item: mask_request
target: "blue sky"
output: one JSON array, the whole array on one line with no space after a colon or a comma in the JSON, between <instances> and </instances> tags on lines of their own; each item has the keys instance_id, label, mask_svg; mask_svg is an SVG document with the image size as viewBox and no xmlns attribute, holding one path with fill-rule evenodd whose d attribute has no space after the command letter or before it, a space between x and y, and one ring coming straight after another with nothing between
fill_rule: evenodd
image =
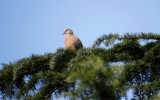
<instances>
[{"instance_id":1,"label":"blue sky","mask_svg":"<svg viewBox=\"0 0 160 100\"><path fill-rule=\"evenodd\" d=\"M90 47L96 39L100 36L104 34L114 33L118 33L123 34L127 32L151 32L160 33L160 0L0 0L0 38L1 36L0 43L0 63L8 63L11 61L16 61L24 57L28 57L34 54L42 54L50 52L55 52L59 48L64 48L64 41L65 35L62 35L66 28L71 28L76 36L80 38L82 42L85 47ZM0 64L0 68L2 67Z\"/></svg>"}]
</instances>

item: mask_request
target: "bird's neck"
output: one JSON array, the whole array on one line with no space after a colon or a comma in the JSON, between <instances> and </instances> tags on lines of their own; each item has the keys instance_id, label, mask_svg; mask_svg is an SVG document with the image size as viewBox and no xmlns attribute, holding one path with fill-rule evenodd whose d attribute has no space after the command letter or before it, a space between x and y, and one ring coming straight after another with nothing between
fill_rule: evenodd
<instances>
[{"instance_id":1,"label":"bird's neck","mask_svg":"<svg viewBox=\"0 0 160 100\"><path fill-rule=\"evenodd\" d=\"M73 32L71 32L66 35L73 35Z\"/></svg>"}]
</instances>

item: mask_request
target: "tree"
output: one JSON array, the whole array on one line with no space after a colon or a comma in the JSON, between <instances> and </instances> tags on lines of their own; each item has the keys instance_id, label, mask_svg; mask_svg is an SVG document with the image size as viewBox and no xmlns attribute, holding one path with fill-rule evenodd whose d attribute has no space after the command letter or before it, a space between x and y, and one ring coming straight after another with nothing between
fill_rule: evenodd
<instances>
[{"instance_id":1,"label":"tree","mask_svg":"<svg viewBox=\"0 0 160 100\"><path fill-rule=\"evenodd\" d=\"M78 62L78 64L71 69L67 77L67 81L73 83L73 82L76 83L75 86L78 86L72 90L71 90L64 95L72 97L70 98L74 100L80 98L85 100L96 99L94 98L101 100L106 100L107 97L107 100L115 100L116 98L116 86L118 83L118 79L117 81L113 71L116 71L112 69L118 68L118 66L115 66L111 68L109 64L107 66L99 56L92 55L88 57L86 57L88 58L82 61Z\"/></svg>"},{"instance_id":2,"label":"tree","mask_svg":"<svg viewBox=\"0 0 160 100\"><path fill-rule=\"evenodd\" d=\"M142 33L138 34L132 33L131 34L127 33L126 35L120 36L116 34L103 35L97 39L91 48L84 48L77 51L67 50L63 49L59 49L54 53L50 53L42 55L33 55L30 57L21 59L14 63L7 64L3 64L3 68L0 71L0 92L3 98L28 99L38 100L45 99L50 99L54 95L66 97L66 96L72 99L83 99L110 100L114 100L119 99L124 96L128 89L134 89L134 97L141 99L151 98L155 95L160 92L160 35L152 33ZM104 42L104 47L99 46Z\"/></svg>"}]
</instances>

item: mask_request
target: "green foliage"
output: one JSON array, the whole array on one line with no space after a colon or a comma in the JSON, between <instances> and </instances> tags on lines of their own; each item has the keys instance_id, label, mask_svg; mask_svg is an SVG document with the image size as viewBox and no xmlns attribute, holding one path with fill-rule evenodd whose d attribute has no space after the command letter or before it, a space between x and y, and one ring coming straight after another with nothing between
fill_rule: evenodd
<instances>
[{"instance_id":1,"label":"green foliage","mask_svg":"<svg viewBox=\"0 0 160 100\"><path fill-rule=\"evenodd\" d=\"M56 94L67 91L70 86L72 86L74 85L69 83L69 84L65 82L66 63L72 58L75 56L75 52L74 52L70 50L59 49L57 52L58 53L53 54L49 53L42 56L37 55L33 55L29 58L24 58L20 60L13 64L12 63L8 65L6 64L4 65L2 70L0 70L0 81L0 91L4 98L7 97L20 99L21 98L25 98L23 97L30 96L28 97L34 96L34 98L40 99L49 98L51 97L53 92Z\"/></svg>"},{"instance_id":2,"label":"green foliage","mask_svg":"<svg viewBox=\"0 0 160 100\"><path fill-rule=\"evenodd\" d=\"M153 95L151 99L154 100L160 100L160 94L156 94L158 95Z\"/></svg>"},{"instance_id":3,"label":"green foliage","mask_svg":"<svg viewBox=\"0 0 160 100\"><path fill-rule=\"evenodd\" d=\"M71 96L71 100L72 98L74 100L79 98L87 100L91 99L104 100L107 98L107 100L112 100L116 99L115 88L118 83L117 82L116 77L115 77L112 69L108 64L107 68L105 64L100 58L101 57L90 55L92 56L86 57L88 58L82 61L78 62L77 66L74 67L69 73L68 78L67 76L67 81L73 83L71 82L75 82L76 88L70 91L66 94L64 95Z\"/></svg>"},{"instance_id":4,"label":"green foliage","mask_svg":"<svg viewBox=\"0 0 160 100\"><path fill-rule=\"evenodd\" d=\"M7 64L3 64L3 68L0 71L0 93L3 97L1 98L33 100L51 99L53 94L59 96L68 97L72 99L83 99L106 100L111 100L118 99L124 96L129 89L133 89L135 91L133 93L135 97L140 99L140 100L148 98L149 99L156 98L156 94L160 92L160 35L152 33L128 33L122 36L115 34L104 35L98 38L95 42L91 48L84 48L77 51L67 50L63 49L59 49L54 53L50 53L42 55L33 55L28 58L23 58L13 63ZM105 46L102 49L101 45L103 42Z\"/></svg>"}]
</instances>

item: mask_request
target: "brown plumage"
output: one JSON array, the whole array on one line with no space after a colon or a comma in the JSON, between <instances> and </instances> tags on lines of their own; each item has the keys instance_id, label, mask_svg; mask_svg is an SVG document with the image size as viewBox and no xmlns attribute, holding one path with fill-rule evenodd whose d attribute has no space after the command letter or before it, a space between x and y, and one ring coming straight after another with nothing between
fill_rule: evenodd
<instances>
[{"instance_id":1,"label":"brown plumage","mask_svg":"<svg viewBox=\"0 0 160 100\"><path fill-rule=\"evenodd\" d=\"M79 48L83 48L82 42L81 42L79 38L74 35L72 30L70 29L66 29L64 33L65 35L66 33L65 42L65 48L67 49L78 50Z\"/></svg>"}]
</instances>

